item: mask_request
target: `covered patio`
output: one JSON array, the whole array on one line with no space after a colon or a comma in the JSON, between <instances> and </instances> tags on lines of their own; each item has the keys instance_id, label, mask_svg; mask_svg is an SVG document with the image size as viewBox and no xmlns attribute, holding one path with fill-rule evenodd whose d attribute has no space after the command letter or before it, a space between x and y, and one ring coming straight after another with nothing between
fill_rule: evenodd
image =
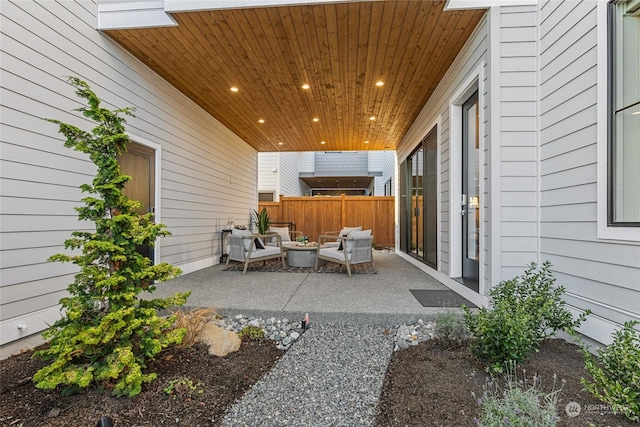
<instances>
[{"instance_id":1,"label":"covered patio","mask_svg":"<svg viewBox=\"0 0 640 427\"><path fill-rule=\"evenodd\" d=\"M423 318L428 320L435 312L442 311L443 307L423 307L409 290L447 290L448 288L395 253L384 251L376 251L374 256L378 274L354 274L350 279L346 273L278 272L249 271L243 276L241 271L225 270L225 265L217 265L187 274L167 282L159 284L153 297L165 297L177 292L191 291L191 295L186 304L190 307L215 307L227 315L245 314L260 317L288 317L295 320L309 313L311 321L351 322L355 316L360 320L367 319L367 323L394 325Z\"/></svg>"}]
</instances>

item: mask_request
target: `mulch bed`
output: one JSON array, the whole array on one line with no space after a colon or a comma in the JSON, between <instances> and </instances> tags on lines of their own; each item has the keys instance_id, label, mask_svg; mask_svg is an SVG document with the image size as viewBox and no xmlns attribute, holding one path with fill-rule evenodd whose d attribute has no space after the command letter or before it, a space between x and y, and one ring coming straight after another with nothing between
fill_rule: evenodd
<instances>
[{"instance_id":1,"label":"mulch bed","mask_svg":"<svg viewBox=\"0 0 640 427\"><path fill-rule=\"evenodd\" d=\"M208 355L206 346L199 344L191 348L173 347L162 352L149 366L150 370L158 373L156 380L143 386L143 391L135 398L117 398L110 395L109 390L93 388L83 393L65 397L60 396L60 390L46 391L36 389L30 377L45 364L40 360L31 358L31 350L2 361L0 372L0 426L37 426L94 427L103 415L112 418L116 427L177 425L192 426L217 426L228 407L245 393L262 375L270 370L282 354L271 341L265 340L257 342L243 341L240 351L223 358ZM190 379L198 386L194 392L177 384L173 395L167 394L164 390L172 380Z\"/></svg>"},{"instance_id":2,"label":"mulch bed","mask_svg":"<svg viewBox=\"0 0 640 427\"><path fill-rule=\"evenodd\" d=\"M487 379L484 368L471 354L467 347L450 348L437 340L431 340L405 350L395 352L389 365L381 394L377 426L474 426L473 418L479 416L479 407L471 392L482 398ZM562 379L567 380L559 395L558 406L559 426L575 427L598 426L639 426L620 415L615 415L604 405L583 389L579 379L587 374L584 368L584 361L576 346L561 340L547 340L541 347L540 352L536 353L517 369L517 374L522 378L524 368L529 379L536 373L542 378L542 389L548 392L553 389L553 375L557 374L556 389L562 385ZM576 417L569 417L564 410L569 402L578 402L581 406L581 412Z\"/></svg>"},{"instance_id":3,"label":"mulch bed","mask_svg":"<svg viewBox=\"0 0 640 427\"><path fill-rule=\"evenodd\" d=\"M202 344L191 348L175 347L164 351L149 367L159 374L155 381L144 386L142 393L132 399L111 397L108 390L93 388L84 393L62 398L59 391L36 390L30 378L44 364L38 359L31 359L31 352L24 352L1 362L0 379L0 425L4 427L19 426L38 426L93 427L104 414L113 418L115 427L178 425L193 426L216 426L232 403L239 398L266 372L272 368L282 353L270 341L244 342L240 351L224 358L210 356ZM380 399L377 426L473 426L473 418L479 415L479 408L471 392L481 397L486 380L484 369L472 356L468 348L447 348L439 341L433 340L394 353L387 372ZM589 425L635 427L639 425L611 412L581 387L580 377L585 375L583 359L575 346L560 340L543 342L541 350L520 367L531 377L536 373L543 378L543 389L551 391L554 373L558 376L557 387L562 379L567 380L559 396L558 413L561 417L559 426L582 427ZM175 397L164 392L171 380L189 379L199 385L194 393L177 387ZM578 402L583 410L573 419L566 415L565 408L569 402Z\"/></svg>"}]
</instances>

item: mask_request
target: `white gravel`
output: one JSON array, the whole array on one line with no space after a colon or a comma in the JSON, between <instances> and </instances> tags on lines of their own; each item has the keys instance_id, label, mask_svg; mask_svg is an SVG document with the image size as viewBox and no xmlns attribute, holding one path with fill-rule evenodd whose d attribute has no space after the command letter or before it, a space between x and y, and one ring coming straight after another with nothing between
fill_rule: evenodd
<instances>
[{"instance_id":1,"label":"white gravel","mask_svg":"<svg viewBox=\"0 0 640 427\"><path fill-rule=\"evenodd\" d=\"M284 355L275 367L260 380L240 401L235 403L223 420L223 426L360 426L373 426L376 413L376 408L385 374L394 346L393 334L384 333L384 327L330 323L322 324L314 323Z\"/></svg>"}]
</instances>

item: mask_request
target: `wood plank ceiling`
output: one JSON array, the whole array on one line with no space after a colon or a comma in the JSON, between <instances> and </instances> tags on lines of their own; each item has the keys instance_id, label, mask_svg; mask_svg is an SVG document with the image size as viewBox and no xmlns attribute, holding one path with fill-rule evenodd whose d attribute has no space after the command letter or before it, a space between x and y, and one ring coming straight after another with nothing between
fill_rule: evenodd
<instances>
[{"instance_id":1,"label":"wood plank ceiling","mask_svg":"<svg viewBox=\"0 0 640 427\"><path fill-rule=\"evenodd\" d=\"M179 26L105 31L113 39L259 151L394 150L409 128L483 15L485 10L443 11L444 1L411 1L393 0L191 12L172 14Z\"/></svg>"}]
</instances>

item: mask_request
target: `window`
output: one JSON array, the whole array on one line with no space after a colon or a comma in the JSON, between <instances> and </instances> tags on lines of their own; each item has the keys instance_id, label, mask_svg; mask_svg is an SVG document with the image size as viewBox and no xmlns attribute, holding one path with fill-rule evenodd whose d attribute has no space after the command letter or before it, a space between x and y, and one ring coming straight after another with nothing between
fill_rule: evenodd
<instances>
[{"instance_id":1,"label":"window","mask_svg":"<svg viewBox=\"0 0 640 427\"><path fill-rule=\"evenodd\" d=\"M610 79L609 102L610 111L609 118L609 224L613 226L640 226L640 0L617 0L609 2L610 33L609 38L609 71L612 78Z\"/></svg>"}]
</instances>

